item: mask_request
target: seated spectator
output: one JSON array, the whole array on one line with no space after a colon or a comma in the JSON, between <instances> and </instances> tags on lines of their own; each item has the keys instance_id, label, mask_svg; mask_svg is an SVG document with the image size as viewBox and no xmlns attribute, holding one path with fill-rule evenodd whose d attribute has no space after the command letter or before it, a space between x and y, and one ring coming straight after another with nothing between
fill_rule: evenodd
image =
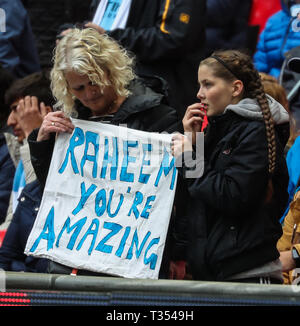
<instances>
[{"instance_id":1,"label":"seated spectator","mask_svg":"<svg viewBox=\"0 0 300 326\"><path fill-rule=\"evenodd\" d=\"M298 46L300 42L300 34L294 27L293 22L297 20L297 16L292 16L290 11L292 6L300 2L299 0L292 1L288 0L281 0L282 9L269 18L264 29L259 38L257 46L257 50L254 56L254 63L257 70L261 72L264 72L278 78L280 73L281 68L284 61L284 53L294 47Z\"/></svg>"}]
</instances>

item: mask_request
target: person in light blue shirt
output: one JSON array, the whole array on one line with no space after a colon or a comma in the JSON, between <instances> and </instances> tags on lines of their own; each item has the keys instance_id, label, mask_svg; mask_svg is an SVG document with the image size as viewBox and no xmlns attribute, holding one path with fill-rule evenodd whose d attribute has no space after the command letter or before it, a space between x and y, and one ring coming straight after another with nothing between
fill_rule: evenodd
<instances>
[{"instance_id":1,"label":"person in light blue shirt","mask_svg":"<svg viewBox=\"0 0 300 326\"><path fill-rule=\"evenodd\" d=\"M116 0L112 1L108 1L107 6L101 21L100 25L103 29L108 30L110 30L115 19L118 11L122 2L122 0Z\"/></svg>"}]
</instances>

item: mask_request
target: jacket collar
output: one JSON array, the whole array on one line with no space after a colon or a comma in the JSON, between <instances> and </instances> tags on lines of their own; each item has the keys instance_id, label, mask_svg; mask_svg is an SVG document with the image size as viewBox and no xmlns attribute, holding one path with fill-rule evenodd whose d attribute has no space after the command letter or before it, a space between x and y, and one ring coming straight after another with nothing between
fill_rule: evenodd
<instances>
[{"instance_id":1,"label":"jacket collar","mask_svg":"<svg viewBox=\"0 0 300 326\"><path fill-rule=\"evenodd\" d=\"M128 117L133 114L143 112L153 108L153 107L158 106L162 103L163 95L156 93L149 88L144 85L143 83L138 80L131 81L129 88L131 94L123 103L120 108L116 113L113 119L113 123L114 122L124 121Z\"/></svg>"},{"instance_id":2,"label":"jacket collar","mask_svg":"<svg viewBox=\"0 0 300 326\"><path fill-rule=\"evenodd\" d=\"M156 93L149 88L145 86L142 82L137 79L130 82L129 89L131 93L129 97L123 102L119 109L115 114L112 120L113 123L119 123L127 119L130 115L141 112L146 111L152 108L161 104L163 100L163 95ZM78 113L78 119L88 119L91 115L91 111L80 103L76 102L76 109Z\"/></svg>"}]
</instances>

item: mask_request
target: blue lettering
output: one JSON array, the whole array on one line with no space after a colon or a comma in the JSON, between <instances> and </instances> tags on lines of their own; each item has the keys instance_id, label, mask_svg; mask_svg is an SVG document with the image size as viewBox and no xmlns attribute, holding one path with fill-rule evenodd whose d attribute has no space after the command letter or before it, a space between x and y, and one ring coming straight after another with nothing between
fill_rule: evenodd
<instances>
[{"instance_id":1,"label":"blue lettering","mask_svg":"<svg viewBox=\"0 0 300 326\"><path fill-rule=\"evenodd\" d=\"M73 233L67 246L68 249L73 250L74 245L81 230L87 219L87 217L85 217L76 222L75 224L70 227L70 223L71 221L70 217L68 217L63 226L58 236L56 243L56 247L59 247L59 242L65 230L68 234L74 230L75 228L75 230Z\"/></svg>"},{"instance_id":2,"label":"blue lettering","mask_svg":"<svg viewBox=\"0 0 300 326\"><path fill-rule=\"evenodd\" d=\"M54 207L52 207L46 219L43 229L41 233L34 243L30 250L30 252L34 252L42 239L47 240L47 252L49 249L53 249L53 244L55 240L54 225ZM47 231L48 229L48 233Z\"/></svg>"},{"instance_id":3,"label":"blue lettering","mask_svg":"<svg viewBox=\"0 0 300 326\"><path fill-rule=\"evenodd\" d=\"M112 137L113 143L113 155L109 157L109 148L108 143L109 145L108 139L109 138L105 137L105 141L104 148L105 146L104 152L104 156L103 163L101 171L101 178L105 178L108 164L109 162L111 165L110 179L112 180L116 180L117 171L118 163L118 155L119 157L118 150L118 146L117 137Z\"/></svg>"},{"instance_id":4,"label":"blue lettering","mask_svg":"<svg viewBox=\"0 0 300 326\"><path fill-rule=\"evenodd\" d=\"M106 193L105 189L101 189L97 194L96 196L95 203L95 211L97 216L99 217L103 215L106 209ZM102 203L103 204L99 207L100 200Z\"/></svg>"},{"instance_id":5,"label":"blue lettering","mask_svg":"<svg viewBox=\"0 0 300 326\"><path fill-rule=\"evenodd\" d=\"M93 132L87 131L86 134L86 140L84 154L81 161L81 175L84 176L83 170L84 164L85 166L86 161L90 161L94 163L93 166L92 174L93 178L97 178L97 162L99 150L99 135ZM94 155L89 155L87 154L90 142L94 147Z\"/></svg>"},{"instance_id":6,"label":"blue lettering","mask_svg":"<svg viewBox=\"0 0 300 326\"><path fill-rule=\"evenodd\" d=\"M124 233L123 237L122 238L119 246L116 252L115 253L116 256L121 257L122 253L123 253L126 242L131 230L131 227L126 227Z\"/></svg>"},{"instance_id":7,"label":"blue lettering","mask_svg":"<svg viewBox=\"0 0 300 326\"><path fill-rule=\"evenodd\" d=\"M137 204L138 206L141 202L142 204L143 198L143 194L141 192L137 191L135 195L134 201L130 210L128 214L129 217L133 211L134 214L136 219L138 219L139 215L139 210L137 208Z\"/></svg>"},{"instance_id":8,"label":"blue lettering","mask_svg":"<svg viewBox=\"0 0 300 326\"><path fill-rule=\"evenodd\" d=\"M74 173L77 174L79 173L75 157L74 152L75 147L82 145L84 142L84 133L82 129L77 127L76 127L71 138L69 142L69 147L68 147L64 161L60 169L59 168L59 172L61 175L64 171L68 163L68 159L70 155L71 157L71 163L73 170Z\"/></svg>"},{"instance_id":9,"label":"blue lettering","mask_svg":"<svg viewBox=\"0 0 300 326\"><path fill-rule=\"evenodd\" d=\"M145 265L149 264L150 262L150 269L154 270L156 266L157 260L157 255L152 253L148 258L146 257L148 253L148 252L152 246L159 243L160 238L156 238L152 239L145 251L144 260Z\"/></svg>"},{"instance_id":10,"label":"blue lettering","mask_svg":"<svg viewBox=\"0 0 300 326\"><path fill-rule=\"evenodd\" d=\"M156 196L150 196L148 197L147 198L146 203L144 208L140 216L144 218L148 219L149 215L149 214L148 210L152 208L152 205L150 205L150 202L153 202L155 200Z\"/></svg>"},{"instance_id":11,"label":"blue lettering","mask_svg":"<svg viewBox=\"0 0 300 326\"><path fill-rule=\"evenodd\" d=\"M136 250L136 256L138 259L140 255L146 242L151 234L151 233L152 232L148 231L141 244L139 248L139 241L137 233L137 229L136 229L133 237L132 242L127 254L126 259L132 259L133 255L133 248L135 244Z\"/></svg>"},{"instance_id":12,"label":"blue lettering","mask_svg":"<svg viewBox=\"0 0 300 326\"><path fill-rule=\"evenodd\" d=\"M75 215L82 209L90 195L92 194L97 187L93 184L86 190L85 184L83 181L81 184L81 197L79 202L77 206L72 212L73 215Z\"/></svg>"},{"instance_id":13,"label":"blue lettering","mask_svg":"<svg viewBox=\"0 0 300 326\"><path fill-rule=\"evenodd\" d=\"M170 163L169 162L169 154L165 148L165 150L163 160L162 160L159 172L158 171L157 177L154 184L157 187L159 183L160 179L162 175L162 171L166 177L173 168L173 170L172 178L170 186L170 190L173 190L174 188L176 174L177 170L175 166L175 160L174 156Z\"/></svg>"},{"instance_id":14,"label":"blue lettering","mask_svg":"<svg viewBox=\"0 0 300 326\"><path fill-rule=\"evenodd\" d=\"M106 253L111 253L113 248L114 247L106 244L105 244L109 239L119 232L122 228L122 226L116 223L104 222L103 228L111 230L111 232L106 235L99 243L95 249L95 250L100 251Z\"/></svg>"},{"instance_id":15,"label":"blue lettering","mask_svg":"<svg viewBox=\"0 0 300 326\"><path fill-rule=\"evenodd\" d=\"M88 229L77 246L76 249L77 251L81 249L83 243L86 239L88 235L92 235L93 237L91 243L91 244L88 250L88 254L90 255L93 249L95 243L99 228L99 220L97 219L93 219ZM93 227L95 224L95 229L93 229Z\"/></svg>"},{"instance_id":16,"label":"blue lettering","mask_svg":"<svg viewBox=\"0 0 300 326\"><path fill-rule=\"evenodd\" d=\"M110 192L108 206L107 205L107 210L108 216L112 218L116 216L118 213L121 207L124 200L124 195L122 194L120 194L120 198L118 206L115 212L116 213L111 213L111 203L114 192L114 190L111 190Z\"/></svg>"},{"instance_id":17,"label":"blue lettering","mask_svg":"<svg viewBox=\"0 0 300 326\"><path fill-rule=\"evenodd\" d=\"M143 149L143 154L142 165L140 170L139 181L140 183L147 184L148 181L150 177L150 174L143 174L142 172L144 164L145 165L150 166L150 160L145 160L146 152L147 150L148 152L152 151L152 144L144 144L142 145Z\"/></svg>"},{"instance_id":18,"label":"blue lettering","mask_svg":"<svg viewBox=\"0 0 300 326\"><path fill-rule=\"evenodd\" d=\"M129 156L129 147L136 147L138 146L138 142L136 141L123 141L123 148L124 156L123 160L122 165L120 176L120 181L133 182L134 182L134 174L132 173L128 173L127 170L129 162L135 162L136 160L136 158L131 156Z\"/></svg>"}]
</instances>

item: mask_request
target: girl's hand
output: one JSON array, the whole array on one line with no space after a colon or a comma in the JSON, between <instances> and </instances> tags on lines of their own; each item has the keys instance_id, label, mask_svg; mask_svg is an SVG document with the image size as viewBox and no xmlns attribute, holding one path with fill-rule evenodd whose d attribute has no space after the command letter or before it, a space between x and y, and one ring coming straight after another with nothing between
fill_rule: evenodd
<instances>
[{"instance_id":1,"label":"girl's hand","mask_svg":"<svg viewBox=\"0 0 300 326\"><path fill-rule=\"evenodd\" d=\"M201 129L204 118L206 114L206 105L202 103L195 103L187 108L183 120L182 120L185 133L191 133L192 135L191 140L192 138L192 144L195 144L196 138L196 134L197 132L201 132Z\"/></svg>"}]
</instances>

